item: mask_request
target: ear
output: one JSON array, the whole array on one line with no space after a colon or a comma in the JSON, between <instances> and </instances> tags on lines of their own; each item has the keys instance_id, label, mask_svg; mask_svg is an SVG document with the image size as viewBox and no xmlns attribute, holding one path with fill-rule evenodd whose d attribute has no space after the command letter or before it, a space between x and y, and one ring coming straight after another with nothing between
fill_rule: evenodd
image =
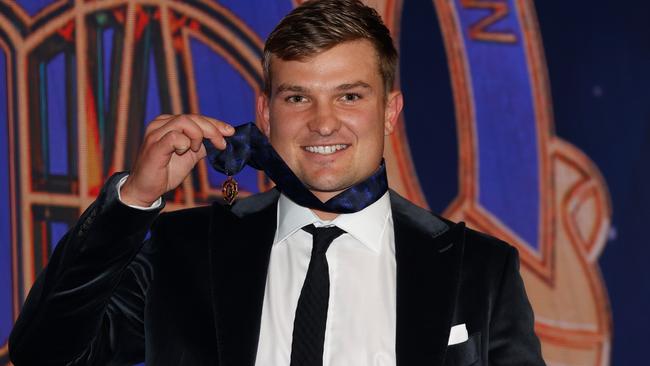
<instances>
[{"instance_id":1,"label":"ear","mask_svg":"<svg viewBox=\"0 0 650 366\"><path fill-rule=\"evenodd\" d=\"M270 120L269 99L266 93L262 92L257 96L256 103L256 118L258 122L258 126L263 133L270 139Z\"/></svg>"},{"instance_id":2,"label":"ear","mask_svg":"<svg viewBox=\"0 0 650 366\"><path fill-rule=\"evenodd\" d=\"M403 107L403 94L399 91L393 91L388 94L386 104L385 113L384 134L389 135L393 133L396 124L398 120Z\"/></svg>"}]
</instances>

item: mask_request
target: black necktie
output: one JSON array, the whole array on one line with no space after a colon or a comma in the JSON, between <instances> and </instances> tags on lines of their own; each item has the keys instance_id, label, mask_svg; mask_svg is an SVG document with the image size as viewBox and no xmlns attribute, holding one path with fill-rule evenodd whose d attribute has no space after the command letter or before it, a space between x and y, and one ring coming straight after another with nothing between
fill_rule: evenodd
<instances>
[{"instance_id":1,"label":"black necktie","mask_svg":"<svg viewBox=\"0 0 650 366\"><path fill-rule=\"evenodd\" d=\"M346 231L335 226L316 228L310 224L302 229L312 234L313 238L313 244L310 261L304 283L298 301L294 324L290 366L315 366L323 364L323 352L330 286L327 260L325 254L331 242Z\"/></svg>"}]
</instances>

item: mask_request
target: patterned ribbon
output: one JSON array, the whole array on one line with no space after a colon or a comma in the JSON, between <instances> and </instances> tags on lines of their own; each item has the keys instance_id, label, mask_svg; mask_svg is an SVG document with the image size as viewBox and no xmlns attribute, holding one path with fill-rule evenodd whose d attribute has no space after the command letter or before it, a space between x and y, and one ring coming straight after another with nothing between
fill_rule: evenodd
<instances>
[{"instance_id":1,"label":"patterned ribbon","mask_svg":"<svg viewBox=\"0 0 650 366\"><path fill-rule=\"evenodd\" d=\"M325 202L320 201L312 192L307 189L274 149L264 134L251 122L237 127L234 135L226 137L227 145L225 150L217 150L209 140L204 139L204 144L208 153L208 158L213 168L222 173L231 176L242 170L246 164L258 170L263 170L269 178L273 180L279 190L296 203L302 206L323 211L337 213L351 213L359 211L373 203L382 196L388 188L385 166L383 159L376 172L365 180L347 189Z\"/></svg>"}]
</instances>

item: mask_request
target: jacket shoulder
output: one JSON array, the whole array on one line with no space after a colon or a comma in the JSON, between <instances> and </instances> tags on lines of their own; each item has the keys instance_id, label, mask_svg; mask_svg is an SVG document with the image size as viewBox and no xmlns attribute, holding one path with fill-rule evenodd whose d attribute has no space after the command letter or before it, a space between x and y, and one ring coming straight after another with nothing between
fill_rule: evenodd
<instances>
[{"instance_id":1,"label":"jacket shoulder","mask_svg":"<svg viewBox=\"0 0 650 366\"><path fill-rule=\"evenodd\" d=\"M440 235L450 229L465 225L463 222L456 222L425 209L418 206L391 190L390 194L394 217L413 226L418 227L429 232L434 236ZM514 247L502 240L482 232L465 227L464 232L465 251L472 253L502 256L512 255L510 253L517 250Z\"/></svg>"},{"instance_id":2,"label":"jacket shoulder","mask_svg":"<svg viewBox=\"0 0 650 366\"><path fill-rule=\"evenodd\" d=\"M498 238L476 230L465 228L464 252L463 259L465 268L471 268L470 272L484 276L486 280L489 279L500 281L504 273L513 270L518 271L519 265L518 250L510 244Z\"/></svg>"},{"instance_id":3,"label":"jacket shoulder","mask_svg":"<svg viewBox=\"0 0 650 366\"><path fill-rule=\"evenodd\" d=\"M466 250L478 251L483 254L504 255L512 255L512 252L518 251L515 247L503 240L485 233L473 229L467 228L465 234Z\"/></svg>"}]
</instances>

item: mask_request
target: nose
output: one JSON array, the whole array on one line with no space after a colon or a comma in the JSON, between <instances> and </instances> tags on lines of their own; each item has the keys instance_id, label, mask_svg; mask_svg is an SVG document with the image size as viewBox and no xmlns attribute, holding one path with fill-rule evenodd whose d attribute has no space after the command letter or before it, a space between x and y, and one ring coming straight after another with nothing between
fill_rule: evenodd
<instances>
[{"instance_id":1,"label":"nose","mask_svg":"<svg viewBox=\"0 0 650 366\"><path fill-rule=\"evenodd\" d=\"M316 107L315 115L313 117L310 121L309 126L310 130L322 136L329 136L336 132L340 127L341 123L336 114L333 106L328 103L324 103L320 102Z\"/></svg>"}]
</instances>

